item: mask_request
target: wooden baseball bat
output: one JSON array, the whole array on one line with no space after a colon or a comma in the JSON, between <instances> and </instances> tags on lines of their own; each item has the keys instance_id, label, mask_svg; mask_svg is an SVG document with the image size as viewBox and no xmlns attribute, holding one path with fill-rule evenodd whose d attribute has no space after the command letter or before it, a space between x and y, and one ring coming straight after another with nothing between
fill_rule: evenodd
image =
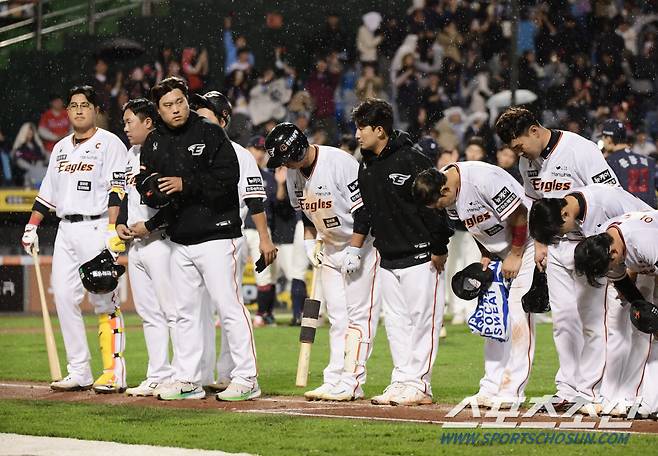
<instances>
[{"instance_id":1,"label":"wooden baseball bat","mask_svg":"<svg viewBox=\"0 0 658 456\"><path fill-rule=\"evenodd\" d=\"M43 282L41 274L38 254L35 249L32 249L32 255L35 267L37 281L40 297L47 353L51 377L53 381L61 380L62 378L61 370L53 331L51 321L48 310Z\"/></svg>"},{"instance_id":2,"label":"wooden baseball bat","mask_svg":"<svg viewBox=\"0 0 658 456\"><path fill-rule=\"evenodd\" d=\"M317 285L320 276L319 269L314 266L310 297L305 300L303 310L300 334L300 350L299 354L296 378L296 387L305 387L307 384L309 370L311 349L315 336L321 303L316 299Z\"/></svg>"}]
</instances>

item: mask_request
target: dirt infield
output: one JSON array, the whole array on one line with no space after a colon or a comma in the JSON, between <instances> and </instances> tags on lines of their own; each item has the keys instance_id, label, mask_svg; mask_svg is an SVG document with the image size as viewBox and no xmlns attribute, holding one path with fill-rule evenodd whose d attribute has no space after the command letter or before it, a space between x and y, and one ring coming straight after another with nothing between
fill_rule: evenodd
<instances>
[{"instance_id":1,"label":"dirt infield","mask_svg":"<svg viewBox=\"0 0 658 456\"><path fill-rule=\"evenodd\" d=\"M160 401L154 398L135 398L124 395L99 395L90 391L66 393L51 391L47 383L11 382L0 382L0 399L45 400L97 404L213 410L230 412L330 418L359 419L373 421L410 422L440 425L445 428L504 428L580 430L658 434L658 422L650 420L627 420L615 418L575 415L570 417L552 416L546 413L538 413L528 418L521 418L527 409L521 409L517 416L504 418L489 416L487 410L479 409L480 417L474 417L476 411L468 407L452 417L447 416L454 406L447 404L433 404L429 406L413 407L373 406L366 399L347 403L331 402L310 402L295 396L267 396L247 402L218 402L210 394L205 400L173 401Z\"/></svg>"}]
</instances>

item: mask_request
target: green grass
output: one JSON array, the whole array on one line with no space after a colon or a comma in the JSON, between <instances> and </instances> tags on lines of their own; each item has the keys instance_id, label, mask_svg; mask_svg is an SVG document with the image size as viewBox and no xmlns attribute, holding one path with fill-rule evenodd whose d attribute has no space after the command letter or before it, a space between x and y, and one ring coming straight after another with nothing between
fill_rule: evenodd
<instances>
[{"instance_id":1,"label":"green grass","mask_svg":"<svg viewBox=\"0 0 658 456\"><path fill-rule=\"evenodd\" d=\"M433 390L436 401L457 403L465 396L476 392L479 380L483 372L483 339L473 335L463 326L448 326L449 337L440 342L438 356L433 373ZM41 317L1 317L0 325L0 379L11 380L49 381L49 373L43 335L39 333L27 332L30 328L39 331L42 327ZM280 326L257 329L255 333L261 388L265 394L299 395L303 391L294 386L299 343L298 342L299 329L282 324ZM553 393L553 378L556 372L557 360L553 344L550 325L538 325L535 365L527 391L528 397ZM384 328L381 324L376 337L374 350L368 365L368 381L365 388L366 397L376 395L389 384L392 365ZM126 315L127 330L126 359L129 385L138 384L145 376L147 359L144 340L137 315ZM328 327L319 328L311 359L309 385L319 385L322 381L322 371L328 361ZM92 357L92 371L99 375L101 368L94 317L89 315L84 319L88 328L87 335ZM63 372L65 369L65 352L60 332L56 332L56 339ZM16 332L8 332L10 328L22 328ZM58 329L57 319L53 319L53 326Z\"/></svg>"},{"instance_id":2,"label":"green grass","mask_svg":"<svg viewBox=\"0 0 658 456\"><path fill-rule=\"evenodd\" d=\"M441 444L441 434L451 432L432 425L400 423L387 423L347 420L311 419L299 417L263 416L204 410L182 410L109 406L100 407L84 404L26 401L0 401L0 432L6 432L156 445L206 449L219 449L230 452L245 452L270 456L307 454L312 455L409 455L470 454L498 456L504 454L545 455L585 454L589 456L641 454L652 454L655 438L631 435L627 444L617 445L469 445ZM476 431L483 440L485 432L491 434L497 431ZM527 433L537 434L536 430Z\"/></svg>"},{"instance_id":3,"label":"green grass","mask_svg":"<svg viewBox=\"0 0 658 456\"><path fill-rule=\"evenodd\" d=\"M440 436L447 431L433 425L262 415L237 414L214 410L181 410L30 401L0 401L0 432L54 436L207 449L275 455L308 454L377 455L430 455L454 453L465 454L537 454L578 453L591 455L627 453L632 446L633 453L647 452L656 441L655 437L631 436L629 445L524 445L488 446L441 445ZM464 326L449 326L447 339L441 341L433 376L433 389L436 402L454 403L475 392L483 370L483 340L471 334ZM1 317L0 325L0 380L49 381L49 373L40 317ZM304 390L294 387L299 329L282 325L275 328L262 328L255 331L260 373L259 381L264 394L300 395ZM528 398L554 392L553 378L558 365L549 324L538 325L535 363L527 393ZM146 367L146 354L139 318L134 315L127 315L127 345L126 356L129 384L136 384L144 378ZM370 362L366 396L378 394L388 383L392 366L384 327L380 326ZM319 328L311 359L310 387L322 383L322 370L328 360L328 330ZM101 372L94 316L85 317L94 373ZM56 338L64 371L65 357L61 335L57 331Z\"/></svg>"}]
</instances>

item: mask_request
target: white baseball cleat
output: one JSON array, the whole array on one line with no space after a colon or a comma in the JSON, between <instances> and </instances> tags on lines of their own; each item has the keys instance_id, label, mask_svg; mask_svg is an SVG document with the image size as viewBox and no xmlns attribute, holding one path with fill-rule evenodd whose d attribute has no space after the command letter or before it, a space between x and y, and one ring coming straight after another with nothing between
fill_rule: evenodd
<instances>
[{"instance_id":1,"label":"white baseball cleat","mask_svg":"<svg viewBox=\"0 0 658 456\"><path fill-rule=\"evenodd\" d=\"M230 384L230 379L220 379L219 381L211 383L207 385L204 386L207 388L215 392L221 392L227 389Z\"/></svg>"},{"instance_id":2,"label":"white baseball cleat","mask_svg":"<svg viewBox=\"0 0 658 456\"><path fill-rule=\"evenodd\" d=\"M157 388L157 398L163 400L176 400L199 399L205 398L205 392L201 385L189 382L176 381L161 386Z\"/></svg>"},{"instance_id":3,"label":"white baseball cleat","mask_svg":"<svg viewBox=\"0 0 658 456\"><path fill-rule=\"evenodd\" d=\"M324 393L329 393L336 385L328 383L324 383L319 387L304 393L304 397L308 400L321 400Z\"/></svg>"},{"instance_id":4,"label":"white baseball cleat","mask_svg":"<svg viewBox=\"0 0 658 456\"><path fill-rule=\"evenodd\" d=\"M257 398L261 396L261 391L257 382L251 387L232 382L231 382L225 390L216 395L216 399L219 401L244 401Z\"/></svg>"},{"instance_id":5,"label":"white baseball cleat","mask_svg":"<svg viewBox=\"0 0 658 456\"><path fill-rule=\"evenodd\" d=\"M464 398L461 402L467 401L470 403L474 402L480 407L489 408L493 408L494 404L494 399L488 395L477 393L477 394Z\"/></svg>"},{"instance_id":6,"label":"white baseball cleat","mask_svg":"<svg viewBox=\"0 0 658 456\"><path fill-rule=\"evenodd\" d=\"M445 339L447 336L447 331L445 327L445 326L442 325L440 330L439 337L441 339Z\"/></svg>"},{"instance_id":7,"label":"white baseball cleat","mask_svg":"<svg viewBox=\"0 0 658 456\"><path fill-rule=\"evenodd\" d=\"M391 401L391 396L397 393L405 388L404 384L400 382L394 382L385 388L384 392L380 395L372 397L370 402L374 405L390 405Z\"/></svg>"},{"instance_id":8,"label":"white baseball cleat","mask_svg":"<svg viewBox=\"0 0 658 456\"><path fill-rule=\"evenodd\" d=\"M324 393L320 396L320 399L328 401L338 401L345 402L360 399L364 397L363 391L359 388L355 389L343 384L339 384L333 388L328 392Z\"/></svg>"},{"instance_id":9,"label":"white baseball cleat","mask_svg":"<svg viewBox=\"0 0 658 456\"><path fill-rule=\"evenodd\" d=\"M162 384L157 382L146 379L137 386L126 389L126 395L131 396L141 397L154 396L155 389Z\"/></svg>"},{"instance_id":10,"label":"white baseball cleat","mask_svg":"<svg viewBox=\"0 0 658 456\"><path fill-rule=\"evenodd\" d=\"M406 385L403 389L392 395L390 399L390 404L396 406L403 405L401 406L406 406L427 405L432 404L432 396L425 393L414 386Z\"/></svg>"},{"instance_id":11,"label":"white baseball cleat","mask_svg":"<svg viewBox=\"0 0 658 456\"><path fill-rule=\"evenodd\" d=\"M51 382L50 387L52 390L57 391L69 392L91 390L93 383L82 385L77 381L72 378L70 374L63 379L58 381Z\"/></svg>"}]
</instances>

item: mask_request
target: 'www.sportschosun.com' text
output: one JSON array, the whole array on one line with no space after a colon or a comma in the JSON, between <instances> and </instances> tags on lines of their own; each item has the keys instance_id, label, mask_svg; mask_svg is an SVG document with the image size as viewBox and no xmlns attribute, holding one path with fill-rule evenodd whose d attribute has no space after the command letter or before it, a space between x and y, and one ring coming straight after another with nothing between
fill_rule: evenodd
<instances>
[{"instance_id":1,"label":"'www.sportschosun.com' text","mask_svg":"<svg viewBox=\"0 0 658 456\"><path fill-rule=\"evenodd\" d=\"M467 432L446 432L441 434L440 441L443 446L448 444L463 445L525 444L546 445L624 445L629 443L630 437L630 433L606 433L576 432L561 432L541 432L537 433L525 432L489 432L485 433Z\"/></svg>"}]
</instances>

